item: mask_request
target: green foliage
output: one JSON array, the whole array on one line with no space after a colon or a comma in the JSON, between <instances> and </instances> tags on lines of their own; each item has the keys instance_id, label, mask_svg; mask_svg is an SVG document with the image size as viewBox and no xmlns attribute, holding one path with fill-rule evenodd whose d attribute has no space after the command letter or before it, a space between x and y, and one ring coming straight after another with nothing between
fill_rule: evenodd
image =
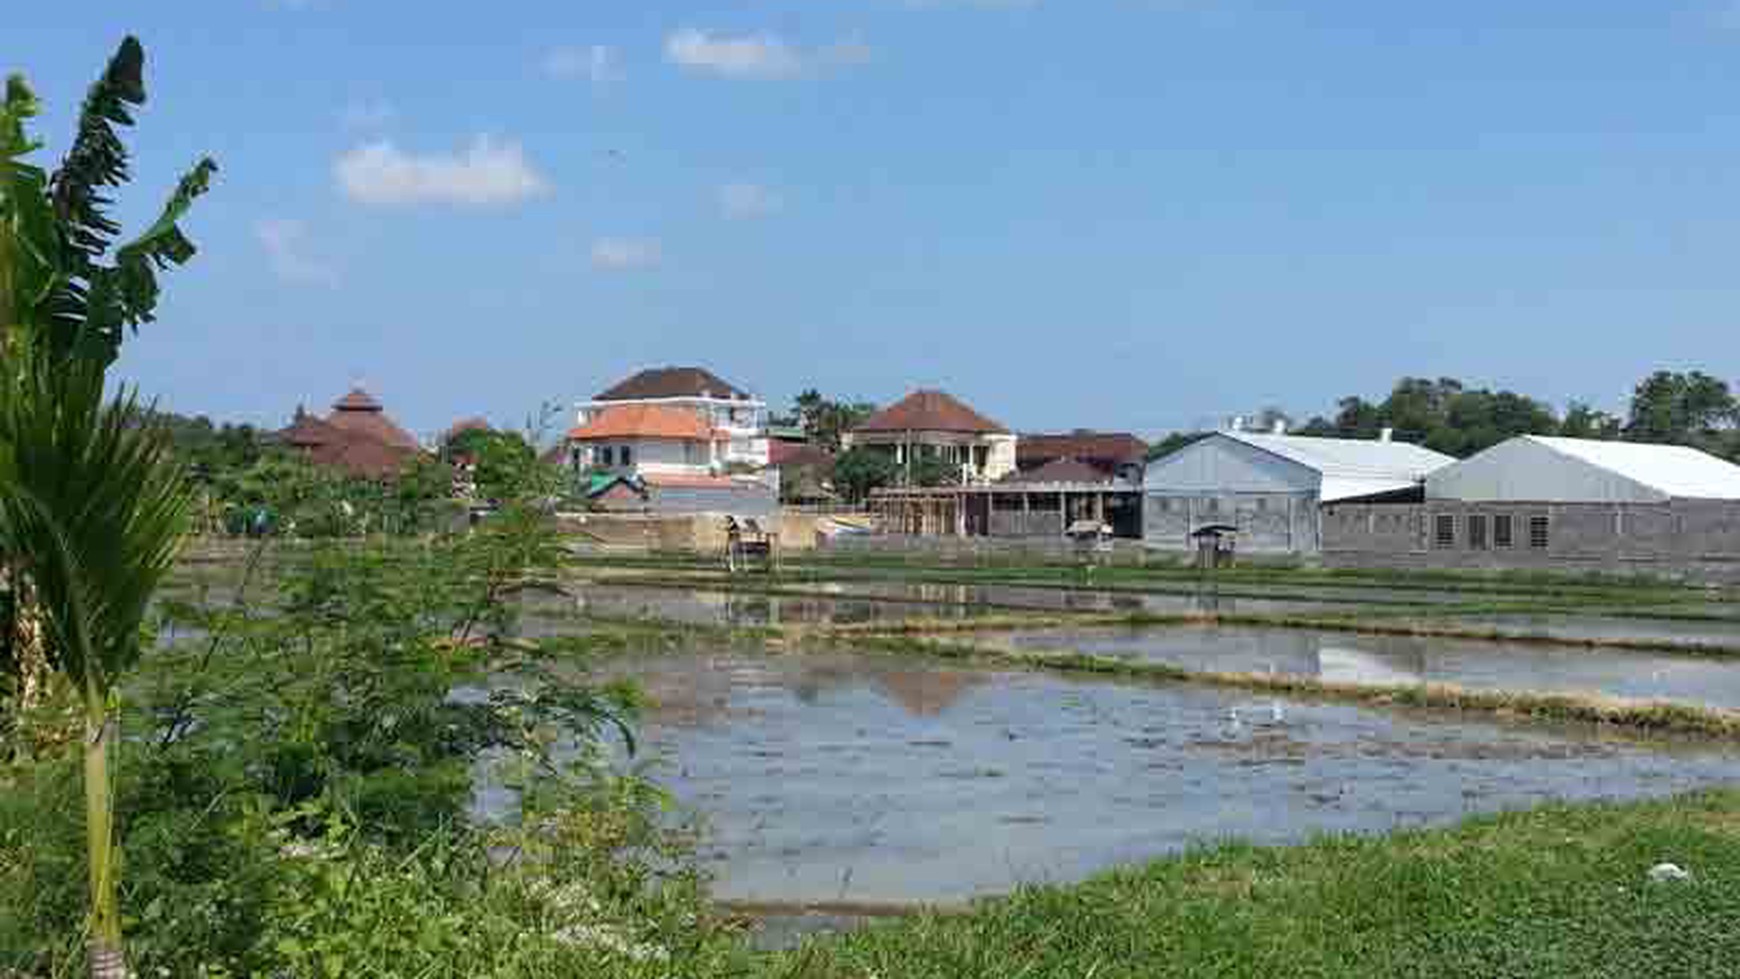
<instances>
[{"instance_id":1,"label":"green foliage","mask_svg":"<svg viewBox=\"0 0 1740 979\"><path fill-rule=\"evenodd\" d=\"M839 402L828 399L812 388L800 394L794 401L794 412L809 442L832 452L840 451L843 435L862 422L875 412L875 405L867 402Z\"/></svg>"},{"instance_id":2,"label":"green foliage","mask_svg":"<svg viewBox=\"0 0 1740 979\"><path fill-rule=\"evenodd\" d=\"M39 171L22 163L22 149L33 145L21 136L21 122L34 113L34 104L21 80L9 81L6 116L0 127L10 179L5 180L8 245L0 248L12 256L14 291L12 326L29 326L52 357L87 357L106 367L117 356L125 331L153 319L159 294L156 272L188 261L196 250L177 225L197 197L206 191L217 166L209 159L201 159L181 180L155 221L136 237L114 249L114 263L103 263L122 228L107 214L109 191L129 181L128 153L116 130L133 124L132 110L144 102L143 50L134 38L125 39L85 98L72 146L59 168L44 182Z\"/></svg>"},{"instance_id":3,"label":"green foliage","mask_svg":"<svg viewBox=\"0 0 1740 979\"><path fill-rule=\"evenodd\" d=\"M1740 403L1726 382L1700 371L1680 372L1658 371L1637 383L1624 421L1581 402L1571 402L1562 420L1544 403L1514 392L1467 388L1457 379L1402 378L1383 402L1374 404L1354 395L1341 399L1334 419L1315 418L1296 434L1370 439L1386 427L1394 429L1396 438L1417 442L1450 455L1467 456L1518 434L1554 434L1577 438L1612 439L1690 445L1727 458L1740 458Z\"/></svg>"},{"instance_id":4,"label":"green foliage","mask_svg":"<svg viewBox=\"0 0 1740 979\"><path fill-rule=\"evenodd\" d=\"M536 451L527 439L517 432L488 429L474 429L461 432L443 446L441 457L450 464L462 463L469 466L477 495L485 499L501 499L513 496L523 488L528 478L528 470L538 464Z\"/></svg>"},{"instance_id":5,"label":"green foliage","mask_svg":"<svg viewBox=\"0 0 1740 979\"><path fill-rule=\"evenodd\" d=\"M1374 406L1355 395L1341 400L1335 420L1314 419L1297 434L1369 439L1377 437L1383 428L1392 428L1397 439L1416 442L1449 455L1466 456L1518 434L1557 434L1561 425L1549 406L1514 392L1467 388L1453 378L1430 379L1409 377L1401 379L1383 402Z\"/></svg>"},{"instance_id":6,"label":"green foliage","mask_svg":"<svg viewBox=\"0 0 1740 979\"><path fill-rule=\"evenodd\" d=\"M860 502L867 499L872 490L893 484L899 474L898 468L886 452L864 447L855 447L839 455L834 462L833 477L835 486L849 501Z\"/></svg>"},{"instance_id":7,"label":"green foliage","mask_svg":"<svg viewBox=\"0 0 1740 979\"><path fill-rule=\"evenodd\" d=\"M1175 858L1112 873L1069 887L1030 887L962 914L935 913L810 944L767 965L767 973L825 979L895 976L929 979L1019 976L1120 978L1175 977L1374 979L1381 977L1701 977L1733 974L1740 938L1730 924L1740 912L1740 838L1734 831L1740 796L1725 792L1643 804L1546 808L1474 819L1456 828L1398 833L1381 838L1333 837L1294 847L1260 847L1239 843L1200 847ZM1645 883L1645 870L1668 857L1693 869L1694 879L1668 886Z\"/></svg>"},{"instance_id":8,"label":"green foliage","mask_svg":"<svg viewBox=\"0 0 1740 979\"><path fill-rule=\"evenodd\" d=\"M961 468L959 464L951 462L928 452L919 452L911 463L906 474L907 480L912 486L931 487L950 485L959 485L961 481Z\"/></svg>"},{"instance_id":9,"label":"green foliage","mask_svg":"<svg viewBox=\"0 0 1740 979\"><path fill-rule=\"evenodd\" d=\"M1210 436L1212 432L1176 432L1170 433L1164 438L1150 446L1147 455L1148 461L1152 461L1168 455Z\"/></svg>"},{"instance_id":10,"label":"green foliage","mask_svg":"<svg viewBox=\"0 0 1740 979\"><path fill-rule=\"evenodd\" d=\"M250 571L229 600L164 602L164 632L193 636L157 649L126 687L116 770L117 823L128 869L124 893L130 956L139 975L665 975L678 960L707 975L739 958L727 933L705 916L701 885L679 837L668 830L664 795L617 764L639 701L632 687L590 687L574 681L573 647L560 655L514 639L517 595L552 583L562 553L537 501L517 501L471 532L424 540L322 545L288 563L261 598ZM61 754L27 755L0 770L0 973L71 974L83 955L76 928L85 896L78 882L81 822L76 782ZM482 770L518 799L502 820L479 820L472 811L473 781Z\"/></svg>"},{"instance_id":11,"label":"green foliage","mask_svg":"<svg viewBox=\"0 0 1740 979\"><path fill-rule=\"evenodd\" d=\"M129 395L105 404L103 366L84 358L58 363L32 349L0 373L0 538L9 550L29 556L30 575L44 616L50 662L80 686L103 690L130 667L139 652L139 630L153 593L174 559L192 497L163 440L139 426L140 412Z\"/></svg>"},{"instance_id":12,"label":"green foliage","mask_svg":"<svg viewBox=\"0 0 1740 979\"><path fill-rule=\"evenodd\" d=\"M1699 371L1680 372L1658 371L1639 382L1634 391L1625 432L1625 438L1638 441L1694 445L1721 454L1735 448L1728 436L1740 414L1740 407L1726 382Z\"/></svg>"}]
</instances>

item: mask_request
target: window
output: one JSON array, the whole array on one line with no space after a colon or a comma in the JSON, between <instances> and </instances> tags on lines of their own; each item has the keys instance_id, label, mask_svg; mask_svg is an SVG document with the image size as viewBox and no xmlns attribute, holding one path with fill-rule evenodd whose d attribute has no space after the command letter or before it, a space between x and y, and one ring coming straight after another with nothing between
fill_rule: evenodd
<instances>
[{"instance_id":1,"label":"window","mask_svg":"<svg viewBox=\"0 0 1740 979\"><path fill-rule=\"evenodd\" d=\"M1493 545L1498 548L1509 548L1513 546L1512 525L1512 518L1510 514L1493 515L1492 522L1492 531Z\"/></svg>"},{"instance_id":2,"label":"window","mask_svg":"<svg viewBox=\"0 0 1740 979\"><path fill-rule=\"evenodd\" d=\"M1439 548L1449 548L1455 545L1455 518L1451 515L1436 515L1434 521L1435 531L1434 536L1435 545Z\"/></svg>"},{"instance_id":3,"label":"window","mask_svg":"<svg viewBox=\"0 0 1740 979\"><path fill-rule=\"evenodd\" d=\"M625 445L619 449L620 465L626 467L632 465L632 452L630 447Z\"/></svg>"},{"instance_id":4,"label":"window","mask_svg":"<svg viewBox=\"0 0 1740 979\"><path fill-rule=\"evenodd\" d=\"M1155 500L1155 510L1159 513L1169 513L1171 510L1171 499L1164 497L1157 497Z\"/></svg>"},{"instance_id":5,"label":"window","mask_svg":"<svg viewBox=\"0 0 1740 979\"><path fill-rule=\"evenodd\" d=\"M607 446L596 449L598 466L608 467L613 465L613 453L611 448Z\"/></svg>"},{"instance_id":6,"label":"window","mask_svg":"<svg viewBox=\"0 0 1740 979\"><path fill-rule=\"evenodd\" d=\"M1472 550L1487 550L1487 518L1483 515L1469 515L1466 519L1467 547Z\"/></svg>"},{"instance_id":7,"label":"window","mask_svg":"<svg viewBox=\"0 0 1740 979\"><path fill-rule=\"evenodd\" d=\"M1215 514L1219 512L1219 499L1211 497L1204 499L1204 513Z\"/></svg>"},{"instance_id":8,"label":"window","mask_svg":"<svg viewBox=\"0 0 1740 979\"><path fill-rule=\"evenodd\" d=\"M1258 512L1265 512L1268 507L1268 499L1265 497L1258 497L1255 501L1255 510Z\"/></svg>"},{"instance_id":9,"label":"window","mask_svg":"<svg viewBox=\"0 0 1740 979\"><path fill-rule=\"evenodd\" d=\"M1545 516L1531 516L1528 521L1529 531L1529 547L1536 549L1546 549L1550 542L1550 535L1549 518Z\"/></svg>"}]
</instances>

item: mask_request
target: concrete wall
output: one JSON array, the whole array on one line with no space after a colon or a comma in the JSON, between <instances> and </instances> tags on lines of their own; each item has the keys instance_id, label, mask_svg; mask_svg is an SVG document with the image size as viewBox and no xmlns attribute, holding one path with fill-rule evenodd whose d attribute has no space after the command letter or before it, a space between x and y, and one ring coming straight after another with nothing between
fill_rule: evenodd
<instances>
[{"instance_id":1,"label":"concrete wall","mask_svg":"<svg viewBox=\"0 0 1740 979\"><path fill-rule=\"evenodd\" d=\"M1323 561L1329 567L1558 571L1563 572L1642 573L1713 582L1740 582L1740 501L1677 500L1666 503L1471 503L1439 501L1405 505L1333 504L1323 508ZM1495 518L1509 516L1512 525L1510 546L1502 546L1495 535ZM1531 518L1546 518L1546 547L1537 547L1531 537ZM1484 546L1473 546L1469 517L1482 518ZM1450 542L1439 541L1440 518L1449 519Z\"/></svg>"},{"instance_id":2,"label":"concrete wall","mask_svg":"<svg viewBox=\"0 0 1740 979\"><path fill-rule=\"evenodd\" d=\"M1237 550L1247 553L1316 553L1319 545L1318 514L1315 491L1283 492L1205 492L1194 494L1150 490L1144 495L1143 538L1149 547L1166 550L1194 550L1196 545L1189 536L1192 531L1211 524L1226 524L1238 527Z\"/></svg>"},{"instance_id":3,"label":"concrete wall","mask_svg":"<svg viewBox=\"0 0 1740 979\"><path fill-rule=\"evenodd\" d=\"M1061 536L1039 537L939 537L886 534L835 537L825 541L818 550L834 554L870 554L963 563L1031 560L1052 561L1086 559L1074 542ZM1117 539L1110 554L1095 554L1094 559L1103 563L1136 565L1149 563L1149 552L1139 541ZM1156 563L1176 564L1179 559L1175 556L1156 557Z\"/></svg>"}]
</instances>

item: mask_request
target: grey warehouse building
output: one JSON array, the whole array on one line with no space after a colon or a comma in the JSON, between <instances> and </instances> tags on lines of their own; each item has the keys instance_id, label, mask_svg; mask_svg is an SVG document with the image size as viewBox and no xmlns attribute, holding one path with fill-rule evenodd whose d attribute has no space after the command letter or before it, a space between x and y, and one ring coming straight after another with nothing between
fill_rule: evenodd
<instances>
[{"instance_id":1,"label":"grey warehouse building","mask_svg":"<svg viewBox=\"0 0 1740 979\"><path fill-rule=\"evenodd\" d=\"M1218 432L1148 464L1143 477L1144 543L1152 549L1193 550L1192 532L1219 524L1237 528L1240 552L1317 554L1324 539L1322 507L1349 501L1422 497L1426 475L1454 462L1451 457L1385 436L1375 441L1232 431Z\"/></svg>"},{"instance_id":2,"label":"grey warehouse building","mask_svg":"<svg viewBox=\"0 0 1740 979\"><path fill-rule=\"evenodd\" d=\"M1570 572L1642 572L1711 581L1740 581L1740 467L1690 447L1520 435L1427 476L1423 502L1403 504L1347 500L1325 508L1323 516L1323 558L1330 566L1359 567L1559 570Z\"/></svg>"}]
</instances>

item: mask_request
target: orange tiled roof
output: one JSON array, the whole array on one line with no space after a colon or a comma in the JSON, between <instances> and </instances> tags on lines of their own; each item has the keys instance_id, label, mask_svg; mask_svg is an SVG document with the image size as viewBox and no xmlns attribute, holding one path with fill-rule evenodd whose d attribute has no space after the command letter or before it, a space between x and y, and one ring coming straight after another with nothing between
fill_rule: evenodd
<instances>
[{"instance_id":1,"label":"orange tiled roof","mask_svg":"<svg viewBox=\"0 0 1740 979\"><path fill-rule=\"evenodd\" d=\"M639 438L708 441L719 436L696 411L661 405L626 404L606 408L585 425L569 430L568 439L575 441L583 441L620 438Z\"/></svg>"}]
</instances>

